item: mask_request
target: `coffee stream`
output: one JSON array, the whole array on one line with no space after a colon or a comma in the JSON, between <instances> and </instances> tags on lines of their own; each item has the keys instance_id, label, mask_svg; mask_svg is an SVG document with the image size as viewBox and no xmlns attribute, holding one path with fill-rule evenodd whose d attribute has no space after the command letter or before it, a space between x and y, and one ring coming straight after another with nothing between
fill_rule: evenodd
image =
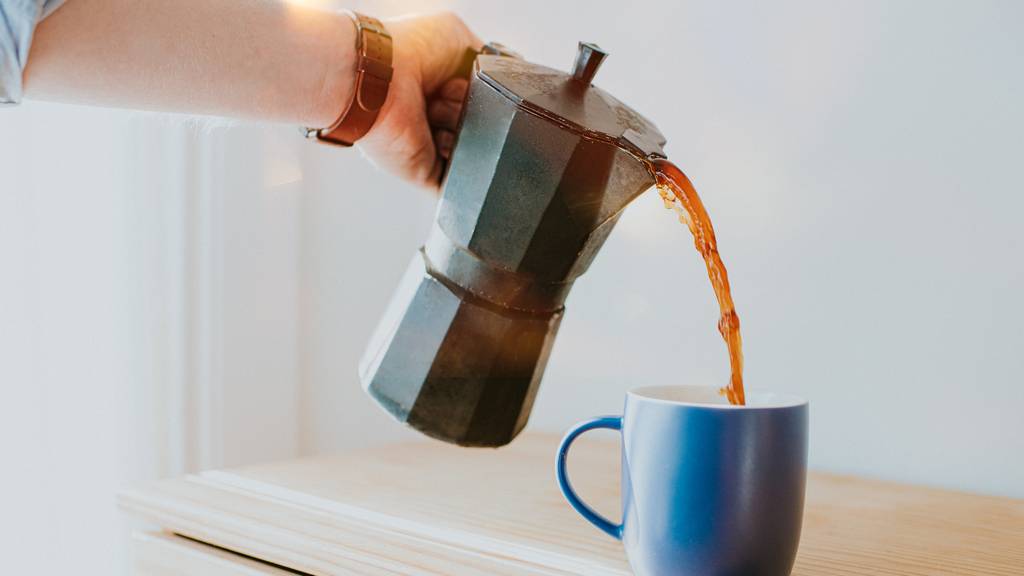
<instances>
[{"instance_id":1,"label":"coffee stream","mask_svg":"<svg viewBox=\"0 0 1024 576\"><path fill-rule=\"evenodd\" d=\"M675 210L679 216L679 220L687 225L694 238L695 246L703 258L720 308L719 331L727 344L731 369L731 378L728 386L720 391L733 405L744 405L742 341L740 331L740 322L733 303L726 269L718 252L716 239L710 219L693 185L687 177L677 166L665 159L655 159L649 162L656 179L657 187L666 208Z\"/></svg>"}]
</instances>

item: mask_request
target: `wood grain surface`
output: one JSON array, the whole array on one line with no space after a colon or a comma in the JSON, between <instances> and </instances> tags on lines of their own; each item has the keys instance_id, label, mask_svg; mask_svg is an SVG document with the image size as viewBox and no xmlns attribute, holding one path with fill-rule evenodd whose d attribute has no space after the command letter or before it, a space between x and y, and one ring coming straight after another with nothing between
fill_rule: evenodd
<instances>
[{"instance_id":1,"label":"wood grain surface","mask_svg":"<svg viewBox=\"0 0 1024 576\"><path fill-rule=\"evenodd\" d=\"M465 449L429 441L401 444L360 452L203 473L123 492L121 505L174 532L308 574L474 574L621 575L630 573L621 545L585 522L562 500L554 476L555 436L527 434L503 449ZM1024 575L1024 501L981 496L831 475L810 474L803 534L795 576L907 575ZM584 437L574 445L569 464L570 475L583 498L614 520L620 514L618 442Z\"/></svg>"},{"instance_id":2,"label":"wood grain surface","mask_svg":"<svg viewBox=\"0 0 1024 576\"><path fill-rule=\"evenodd\" d=\"M293 576L295 572L276 567L207 545L195 542L173 534L162 533L139 532L132 535L133 553L133 573L137 576L178 576L185 574L192 576Z\"/></svg>"}]
</instances>

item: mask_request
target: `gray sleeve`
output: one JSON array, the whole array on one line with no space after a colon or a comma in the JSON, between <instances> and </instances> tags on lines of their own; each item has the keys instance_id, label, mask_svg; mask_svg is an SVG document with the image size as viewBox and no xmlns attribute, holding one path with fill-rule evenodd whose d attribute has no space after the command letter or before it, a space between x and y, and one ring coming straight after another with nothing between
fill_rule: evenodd
<instances>
[{"instance_id":1,"label":"gray sleeve","mask_svg":"<svg viewBox=\"0 0 1024 576\"><path fill-rule=\"evenodd\" d=\"M54 11L65 0L0 0L0 104L13 104L20 101L22 94L22 74L26 64L34 30L40 20Z\"/></svg>"}]
</instances>

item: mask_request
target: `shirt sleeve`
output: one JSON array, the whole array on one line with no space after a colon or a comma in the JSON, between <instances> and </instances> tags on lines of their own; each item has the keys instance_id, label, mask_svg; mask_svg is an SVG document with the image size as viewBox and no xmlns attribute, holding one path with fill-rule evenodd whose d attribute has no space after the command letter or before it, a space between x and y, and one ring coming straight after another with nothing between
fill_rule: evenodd
<instances>
[{"instance_id":1,"label":"shirt sleeve","mask_svg":"<svg viewBox=\"0 0 1024 576\"><path fill-rule=\"evenodd\" d=\"M36 25L44 18L55 10L65 0L0 0L0 104L17 104L22 98L22 77Z\"/></svg>"}]
</instances>

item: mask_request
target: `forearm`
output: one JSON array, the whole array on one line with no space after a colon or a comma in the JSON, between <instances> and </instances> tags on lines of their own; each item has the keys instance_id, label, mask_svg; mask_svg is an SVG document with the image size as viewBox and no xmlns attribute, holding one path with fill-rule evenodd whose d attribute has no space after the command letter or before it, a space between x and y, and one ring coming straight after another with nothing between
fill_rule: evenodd
<instances>
[{"instance_id":1,"label":"forearm","mask_svg":"<svg viewBox=\"0 0 1024 576\"><path fill-rule=\"evenodd\" d=\"M38 27L25 74L25 94L34 98L154 110L251 118L313 126L329 125L350 100L355 68L355 28L351 20L344 14L273 0L70 0Z\"/></svg>"}]
</instances>

